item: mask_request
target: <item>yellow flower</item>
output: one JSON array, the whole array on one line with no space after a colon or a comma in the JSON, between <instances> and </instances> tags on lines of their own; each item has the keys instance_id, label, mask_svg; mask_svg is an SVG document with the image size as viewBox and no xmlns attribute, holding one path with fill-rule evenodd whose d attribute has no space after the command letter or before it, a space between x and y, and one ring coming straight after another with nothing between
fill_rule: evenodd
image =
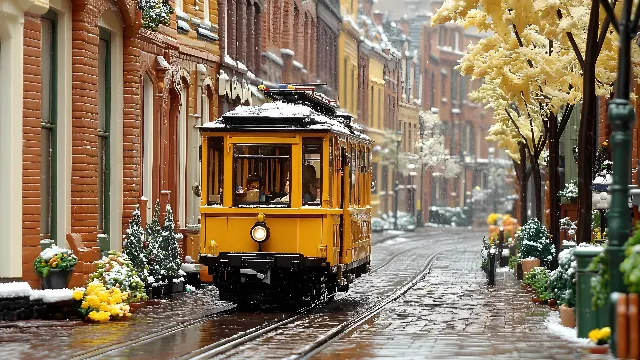
<instances>
[{"instance_id":1,"label":"yellow flower","mask_svg":"<svg viewBox=\"0 0 640 360\"><path fill-rule=\"evenodd\" d=\"M602 340L607 340L609 339L611 335L611 331L610 327L605 327L601 329L600 330L600 335Z\"/></svg>"},{"instance_id":2,"label":"yellow flower","mask_svg":"<svg viewBox=\"0 0 640 360\"><path fill-rule=\"evenodd\" d=\"M96 312L97 311L93 311L89 313L88 318L93 321L98 322L105 322L109 321L110 317L110 313L102 311Z\"/></svg>"},{"instance_id":3,"label":"yellow flower","mask_svg":"<svg viewBox=\"0 0 640 360\"><path fill-rule=\"evenodd\" d=\"M600 330L598 329L592 329L588 334L588 338L592 341L597 343L600 338Z\"/></svg>"},{"instance_id":4,"label":"yellow flower","mask_svg":"<svg viewBox=\"0 0 640 360\"><path fill-rule=\"evenodd\" d=\"M84 296L84 291L79 290L75 290L73 293L73 299L79 301L77 300L81 300Z\"/></svg>"}]
</instances>

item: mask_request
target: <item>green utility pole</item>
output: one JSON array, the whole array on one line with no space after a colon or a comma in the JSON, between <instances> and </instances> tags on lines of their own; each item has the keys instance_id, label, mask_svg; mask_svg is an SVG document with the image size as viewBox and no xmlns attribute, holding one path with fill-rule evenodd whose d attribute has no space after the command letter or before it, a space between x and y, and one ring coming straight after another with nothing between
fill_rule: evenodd
<instances>
[{"instance_id":1,"label":"green utility pole","mask_svg":"<svg viewBox=\"0 0 640 360\"><path fill-rule=\"evenodd\" d=\"M631 43L638 31L638 23L640 19L640 7L632 14L633 0L624 0L621 16L618 20L608 0L600 0L602 6L606 12L609 19L619 35L619 52L618 75L616 83L615 99L609 102L608 117L611 124L612 132L610 138L612 150L613 166L613 182L610 188L612 200L608 218L609 226L609 241L606 251L609 263L610 279L609 289L611 293L616 292L625 292L625 287L619 267L624 257L623 245L629 238L631 231L631 220L629 216L628 202L629 192L628 183L630 179L631 159L631 128L635 121L635 112L629 101L630 95L631 60ZM612 340L616 337L615 318L609 318L612 330ZM616 356L616 343L612 341L612 352Z\"/></svg>"}]
</instances>

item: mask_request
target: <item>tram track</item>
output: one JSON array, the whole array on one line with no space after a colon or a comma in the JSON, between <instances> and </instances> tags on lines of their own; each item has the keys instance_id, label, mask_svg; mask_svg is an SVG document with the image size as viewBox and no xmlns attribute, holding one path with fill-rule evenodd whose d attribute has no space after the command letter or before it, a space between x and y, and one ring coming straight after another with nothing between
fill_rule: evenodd
<instances>
[{"instance_id":1,"label":"tram track","mask_svg":"<svg viewBox=\"0 0 640 360\"><path fill-rule=\"evenodd\" d=\"M328 302L327 300L333 300L340 298L342 294L333 294L326 299L316 302L309 306L277 320L268 320L263 324L221 340L182 356L177 359L208 358L222 354L238 346L277 330L304 317ZM70 359L89 359L107 356L135 347L147 342L158 341L163 338L215 319L238 313L236 304L232 304L215 309L210 313L201 317L188 320L133 339L86 351L74 355ZM380 265L371 270L370 274L378 272L402 256L416 250L417 246L413 246L393 255ZM425 238L416 234L410 234L408 242L414 242ZM391 238L374 245L381 245ZM437 238L443 234L434 234ZM399 234L397 237L407 234Z\"/></svg>"},{"instance_id":2,"label":"tram track","mask_svg":"<svg viewBox=\"0 0 640 360\"><path fill-rule=\"evenodd\" d=\"M433 264L438 256L448 250L441 250L431 256L422 270L403 285L384 298L368 308L363 312L355 316L350 318L329 330L321 337L309 345L294 352L290 359L300 359L309 357L320 351L326 346L339 339L378 313L386 306L399 298L411 289L428 274ZM249 344L253 341L272 334L297 321L304 321L305 316L311 315L311 309L303 313L298 314L289 318L271 323L259 328L253 329L230 338L197 350L182 357L178 360L195 359L210 359L216 357L222 357L241 346ZM406 251L398 254L388 261L390 262L398 256L415 249L409 249Z\"/></svg>"}]
</instances>

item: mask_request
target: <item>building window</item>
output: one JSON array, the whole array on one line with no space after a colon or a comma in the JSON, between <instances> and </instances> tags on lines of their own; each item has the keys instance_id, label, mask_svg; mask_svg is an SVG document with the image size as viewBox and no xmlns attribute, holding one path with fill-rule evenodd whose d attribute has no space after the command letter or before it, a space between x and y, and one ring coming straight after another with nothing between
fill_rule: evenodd
<instances>
[{"instance_id":1,"label":"building window","mask_svg":"<svg viewBox=\"0 0 640 360\"><path fill-rule=\"evenodd\" d=\"M459 34L458 32L454 32L454 42L453 49L456 51L460 50L459 49Z\"/></svg>"},{"instance_id":2,"label":"building window","mask_svg":"<svg viewBox=\"0 0 640 360\"><path fill-rule=\"evenodd\" d=\"M154 86L149 77L145 74L143 85L143 128L142 169L143 180L142 189L142 195L148 200L147 205L147 219L141 220L150 222L152 217L152 208L154 203L153 194L153 157L154 131L153 126L154 116L153 106Z\"/></svg>"},{"instance_id":3,"label":"building window","mask_svg":"<svg viewBox=\"0 0 640 360\"><path fill-rule=\"evenodd\" d=\"M378 89L378 112L377 117L378 129L383 129L382 118L384 113L383 110L382 89L380 86Z\"/></svg>"},{"instance_id":4,"label":"building window","mask_svg":"<svg viewBox=\"0 0 640 360\"><path fill-rule=\"evenodd\" d=\"M98 54L98 180L98 232L109 235L110 223L110 155L109 132L111 116L111 36L109 32L100 27Z\"/></svg>"},{"instance_id":5,"label":"building window","mask_svg":"<svg viewBox=\"0 0 640 360\"><path fill-rule=\"evenodd\" d=\"M187 170L187 129L188 107L188 88L183 85L180 92L180 101L181 103L177 126L177 140L178 166L178 187L177 196L179 212L179 222L180 226L185 226L188 214L190 208L191 200L187 200L187 178L186 174Z\"/></svg>"},{"instance_id":6,"label":"building window","mask_svg":"<svg viewBox=\"0 0 640 360\"><path fill-rule=\"evenodd\" d=\"M187 148L186 159L187 163L186 174L186 178L187 214L186 225L195 225L199 224L200 214L199 210L200 202L201 170L200 155L200 134L197 126L199 126L199 116L191 116L186 126L186 142ZM209 118L209 102L208 91L205 89L201 97L201 120L208 122Z\"/></svg>"},{"instance_id":7,"label":"building window","mask_svg":"<svg viewBox=\"0 0 640 360\"><path fill-rule=\"evenodd\" d=\"M468 85L467 84L468 80L466 76L461 76L460 79L460 87L459 98L461 103L466 100L467 93L468 89Z\"/></svg>"},{"instance_id":8,"label":"building window","mask_svg":"<svg viewBox=\"0 0 640 360\"><path fill-rule=\"evenodd\" d=\"M374 92L374 87L370 85L369 104L369 126L376 127L376 119L374 119Z\"/></svg>"},{"instance_id":9,"label":"building window","mask_svg":"<svg viewBox=\"0 0 640 360\"><path fill-rule=\"evenodd\" d=\"M446 98L446 87L447 77L446 73L442 73L441 76L441 96L442 98Z\"/></svg>"},{"instance_id":10,"label":"building window","mask_svg":"<svg viewBox=\"0 0 640 360\"><path fill-rule=\"evenodd\" d=\"M451 79L450 90L451 95L450 97L451 101L457 103L458 95L457 87L458 73L455 69L451 75L450 81Z\"/></svg>"},{"instance_id":11,"label":"building window","mask_svg":"<svg viewBox=\"0 0 640 360\"><path fill-rule=\"evenodd\" d=\"M57 37L57 17L55 11L49 11L41 18L41 79L42 83L41 98L41 161L40 184L41 208L40 229L41 237L56 240L56 216L55 207L57 194L56 183L56 151L57 99Z\"/></svg>"}]
</instances>

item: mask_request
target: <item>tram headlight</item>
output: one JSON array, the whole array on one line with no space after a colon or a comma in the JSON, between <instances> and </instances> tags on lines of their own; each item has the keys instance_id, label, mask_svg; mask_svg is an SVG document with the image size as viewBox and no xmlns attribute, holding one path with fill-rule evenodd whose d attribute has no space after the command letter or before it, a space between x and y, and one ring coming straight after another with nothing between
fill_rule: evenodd
<instances>
[{"instance_id":1,"label":"tram headlight","mask_svg":"<svg viewBox=\"0 0 640 360\"><path fill-rule=\"evenodd\" d=\"M256 242L261 243L266 241L267 240L269 236L269 231L267 226L266 228L266 224L262 223L256 223L251 229L251 230L250 234L252 239Z\"/></svg>"},{"instance_id":2,"label":"tram headlight","mask_svg":"<svg viewBox=\"0 0 640 360\"><path fill-rule=\"evenodd\" d=\"M265 215L261 213L258 215L256 223L252 227L250 231L251 239L260 244L268 240L270 235L270 231L268 226L267 226L265 220L264 222Z\"/></svg>"}]
</instances>

